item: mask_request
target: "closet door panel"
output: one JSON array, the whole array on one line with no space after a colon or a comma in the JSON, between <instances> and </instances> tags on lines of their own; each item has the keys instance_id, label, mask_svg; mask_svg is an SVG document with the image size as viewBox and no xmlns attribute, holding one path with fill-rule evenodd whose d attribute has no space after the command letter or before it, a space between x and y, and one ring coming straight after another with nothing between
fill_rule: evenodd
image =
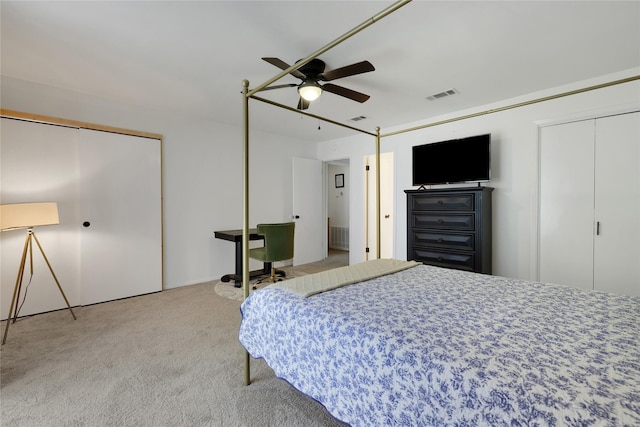
<instances>
[{"instance_id":1,"label":"closet door panel","mask_svg":"<svg viewBox=\"0 0 640 427\"><path fill-rule=\"evenodd\" d=\"M594 285L595 289L619 294L640 295L640 112L596 119L595 125L596 139L595 192L595 220L599 225L599 231L595 237Z\"/></svg>"},{"instance_id":2,"label":"closet door panel","mask_svg":"<svg viewBox=\"0 0 640 427\"><path fill-rule=\"evenodd\" d=\"M83 179L80 186L79 209L81 216L81 247L83 259L81 275L82 285L82 304L88 304L159 291L162 287L161 193L160 162L160 140L88 130L80 130L80 162Z\"/></svg>"},{"instance_id":3,"label":"closet door panel","mask_svg":"<svg viewBox=\"0 0 640 427\"><path fill-rule=\"evenodd\" d=\"M541 281L568 285L590 289L593 287L593 243L594 157L594 121L584 121L546 127L541 130L540 153L540 242L539 275Z\"/></svg>"},{"instance_id":4,"label":"closet door panel","mask_svg":"<svg viewBox=\"0 0 640 427\"><path fill-rule=\"evenodd\" d=\"M0 200L1 204L37 202L57 202L60 224L35 228L36 235L71 305L80 304L79 249L79 239L77 231L77 219L76 198L78 178L77 163L78 129L6 118L2 118L0 128ZM27 296L20 311L19 316L66 308L64 300L35 242L33 246L33 275L31 279L28 256L22 288L22 296L27 289ZM5 319L8 315L27 230L13 230L0 233L0 276L1 290L0 318Z\"/></svg>"}]
</instances>

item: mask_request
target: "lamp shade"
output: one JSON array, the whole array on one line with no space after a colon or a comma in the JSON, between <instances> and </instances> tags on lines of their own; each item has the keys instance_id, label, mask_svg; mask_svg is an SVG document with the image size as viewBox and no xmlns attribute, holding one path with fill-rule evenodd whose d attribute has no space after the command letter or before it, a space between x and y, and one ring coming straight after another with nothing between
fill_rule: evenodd
<instances>
[{"instance_id":1,"label":"lamp shade","mask_svg":"<svg viewBox=\"0 0 640 427\"><path fill-rule=\"evenodd\" d=\"M28 228L39 226L59 224L58 208L56 202L46 202L44 203L32 203L10 204L0 205L0 230L6 230Z\"/></svg>"}]
</instances>

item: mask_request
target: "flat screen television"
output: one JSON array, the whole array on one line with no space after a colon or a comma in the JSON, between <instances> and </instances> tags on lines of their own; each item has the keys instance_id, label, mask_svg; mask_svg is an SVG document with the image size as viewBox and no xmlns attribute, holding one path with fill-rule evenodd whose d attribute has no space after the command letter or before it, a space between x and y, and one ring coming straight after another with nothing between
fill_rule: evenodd
<instances>
[{"instance_id":1,"label":"flat screen television","mask_svg":"<svg viewBox=\"0 0 640 427\"><path fill-rule=\"evenodd\" d=\"M491 177L491 159L490 152L491 138L490 134L474 136L421 145L413 146L412 159L412 172L413 186L470 182L480 182L489 181Z\"/></svg>"}]
</instances>

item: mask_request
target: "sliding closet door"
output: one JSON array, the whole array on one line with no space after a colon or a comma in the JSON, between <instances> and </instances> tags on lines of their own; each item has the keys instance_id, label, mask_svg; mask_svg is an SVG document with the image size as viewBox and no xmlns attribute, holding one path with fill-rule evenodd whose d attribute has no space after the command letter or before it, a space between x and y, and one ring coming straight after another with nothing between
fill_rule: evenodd
<instances>
[{"instance_id":1,"label":"sliding closet door","mask_svg":"<svg viewBox=\"0 0 640 427\"><path fill-rule=\"evenodd\" d=\"M640 112L596 119L595 125L596 139L595 219L597 227L595 239L594 288L600 290L619 294L640 295Z\"/></svg>"},{"instance_id":2,"label":"sliding closet door","mask_svg":"<svg viewBox=\"0 0 640 427\"><path fill-rule=\"evenodd\" d=\"M79 180L77 166L78 129L6 118L2 118L0 126L0 200L1 204L37 202L58 202L60 224L35 228L36 234L71 305L78 305L80 301L80 283L78 266L80 257L77 224L76 194ZM65 308L66 304L36 244L34 242L33 259L34 272L31 278L29 265L26 266L22 296L27 289L27 297L19 313L20 316ZM26 229L0 232L0 281L1 295L0 318L7 319L26 234Z\"/></svg>"},{"instance_id":3,"label":"sliding closet door","mask_svg":"<svg viewBox=\"0 0 640 427\"><path fill-rule=\"evenodd\" d=\"M541 128L540 157L541 161L540 180L540 242L539 275L541 281L569 285L589 289L593 288L593 216L594 184L594 121L583 121Z\"/></svg>"},{"instance_id":4,"label":"sliding closet door","mask_svg":"<svg viewBox=\"0 0 640 427\"><path fill-rule=\"evenodd\" d=\"M81 248L83 259L81 270L82 294L82 305L158 291L162 289L162 262L160 140L81 129L79 154L82 179L80 186L79 209L81 232Z\"/></svg>"},{"instance_id":5,"label":"sliding closet door","mask_svg":"<svg viewBox=\"0 0 640 427\"><path fill-rule=\"evenodd\" d=\"M635 112L543 128L541 133L540 236L540 280L620 294L640 295L640 113Z\"/></svg>"}]
</instances>

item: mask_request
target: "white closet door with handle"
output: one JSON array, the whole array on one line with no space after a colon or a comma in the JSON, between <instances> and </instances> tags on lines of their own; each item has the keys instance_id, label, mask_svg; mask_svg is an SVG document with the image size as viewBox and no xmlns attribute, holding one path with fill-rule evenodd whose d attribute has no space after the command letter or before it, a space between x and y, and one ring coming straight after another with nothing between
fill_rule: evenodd
<instances>
[{"instance_id":1,"label":"white closet door with handle","mask_svg":"<svg viewBox=\"0 0 640 427\"><path fill-rule=\"evenodd\" d=\"M593 211L594 189L594 124L592 120L545 127L541 129L540 152L540 220L539 277L542 282L562 284L589 289L593 289Z\"/></svg>"},{"instance_id":2,"label":"white closet door with handle","mask_svg":"<svg viewBox=\"0 0 640 427\"><path fill-rule=\"evenodd\" d=\"M77 159L78 129L7 118L1 118L0 171L0 200L2 204L37 202L57 202L60 224L35 228L36 235L67 298L72 306L80 304L79 249L79 240L77 232L76 203L77 181ZM27 292L27 298L20 300L21 308L18 316L29 315L64 308L66 304L34 240L32 253L34 270L32 278L28 258L22 288L21 297ZM0 318L7 319L26 236L25 229L0 232L0 272L1 296Z\"/></svg>"},{"instance_id":3,"label":"white closet door with handle","mask_svg":"<svg viewBox=\"0 0 640 427\"><path fill-rule=\"evenodd\" d=\"M596 119L595 125L596 139L595 221L598 229L595 238L594 289L620 294L640 295L640 112Z\"/></svg>"},{"instance_id":4,"label":"white closet door with handle","mask_svg":"<svg viewBox=\"0 0 640 427\"><path fill-rule=\"evenodd\" d=\"M82 304L88 304L159 291L162 287L161 177L160 152L160 140L89 130L80 130L80 164L82 180L80 184L79 211L81 226L81 243L82 261L81 274Z\"/></svg>"}]
</instances>

